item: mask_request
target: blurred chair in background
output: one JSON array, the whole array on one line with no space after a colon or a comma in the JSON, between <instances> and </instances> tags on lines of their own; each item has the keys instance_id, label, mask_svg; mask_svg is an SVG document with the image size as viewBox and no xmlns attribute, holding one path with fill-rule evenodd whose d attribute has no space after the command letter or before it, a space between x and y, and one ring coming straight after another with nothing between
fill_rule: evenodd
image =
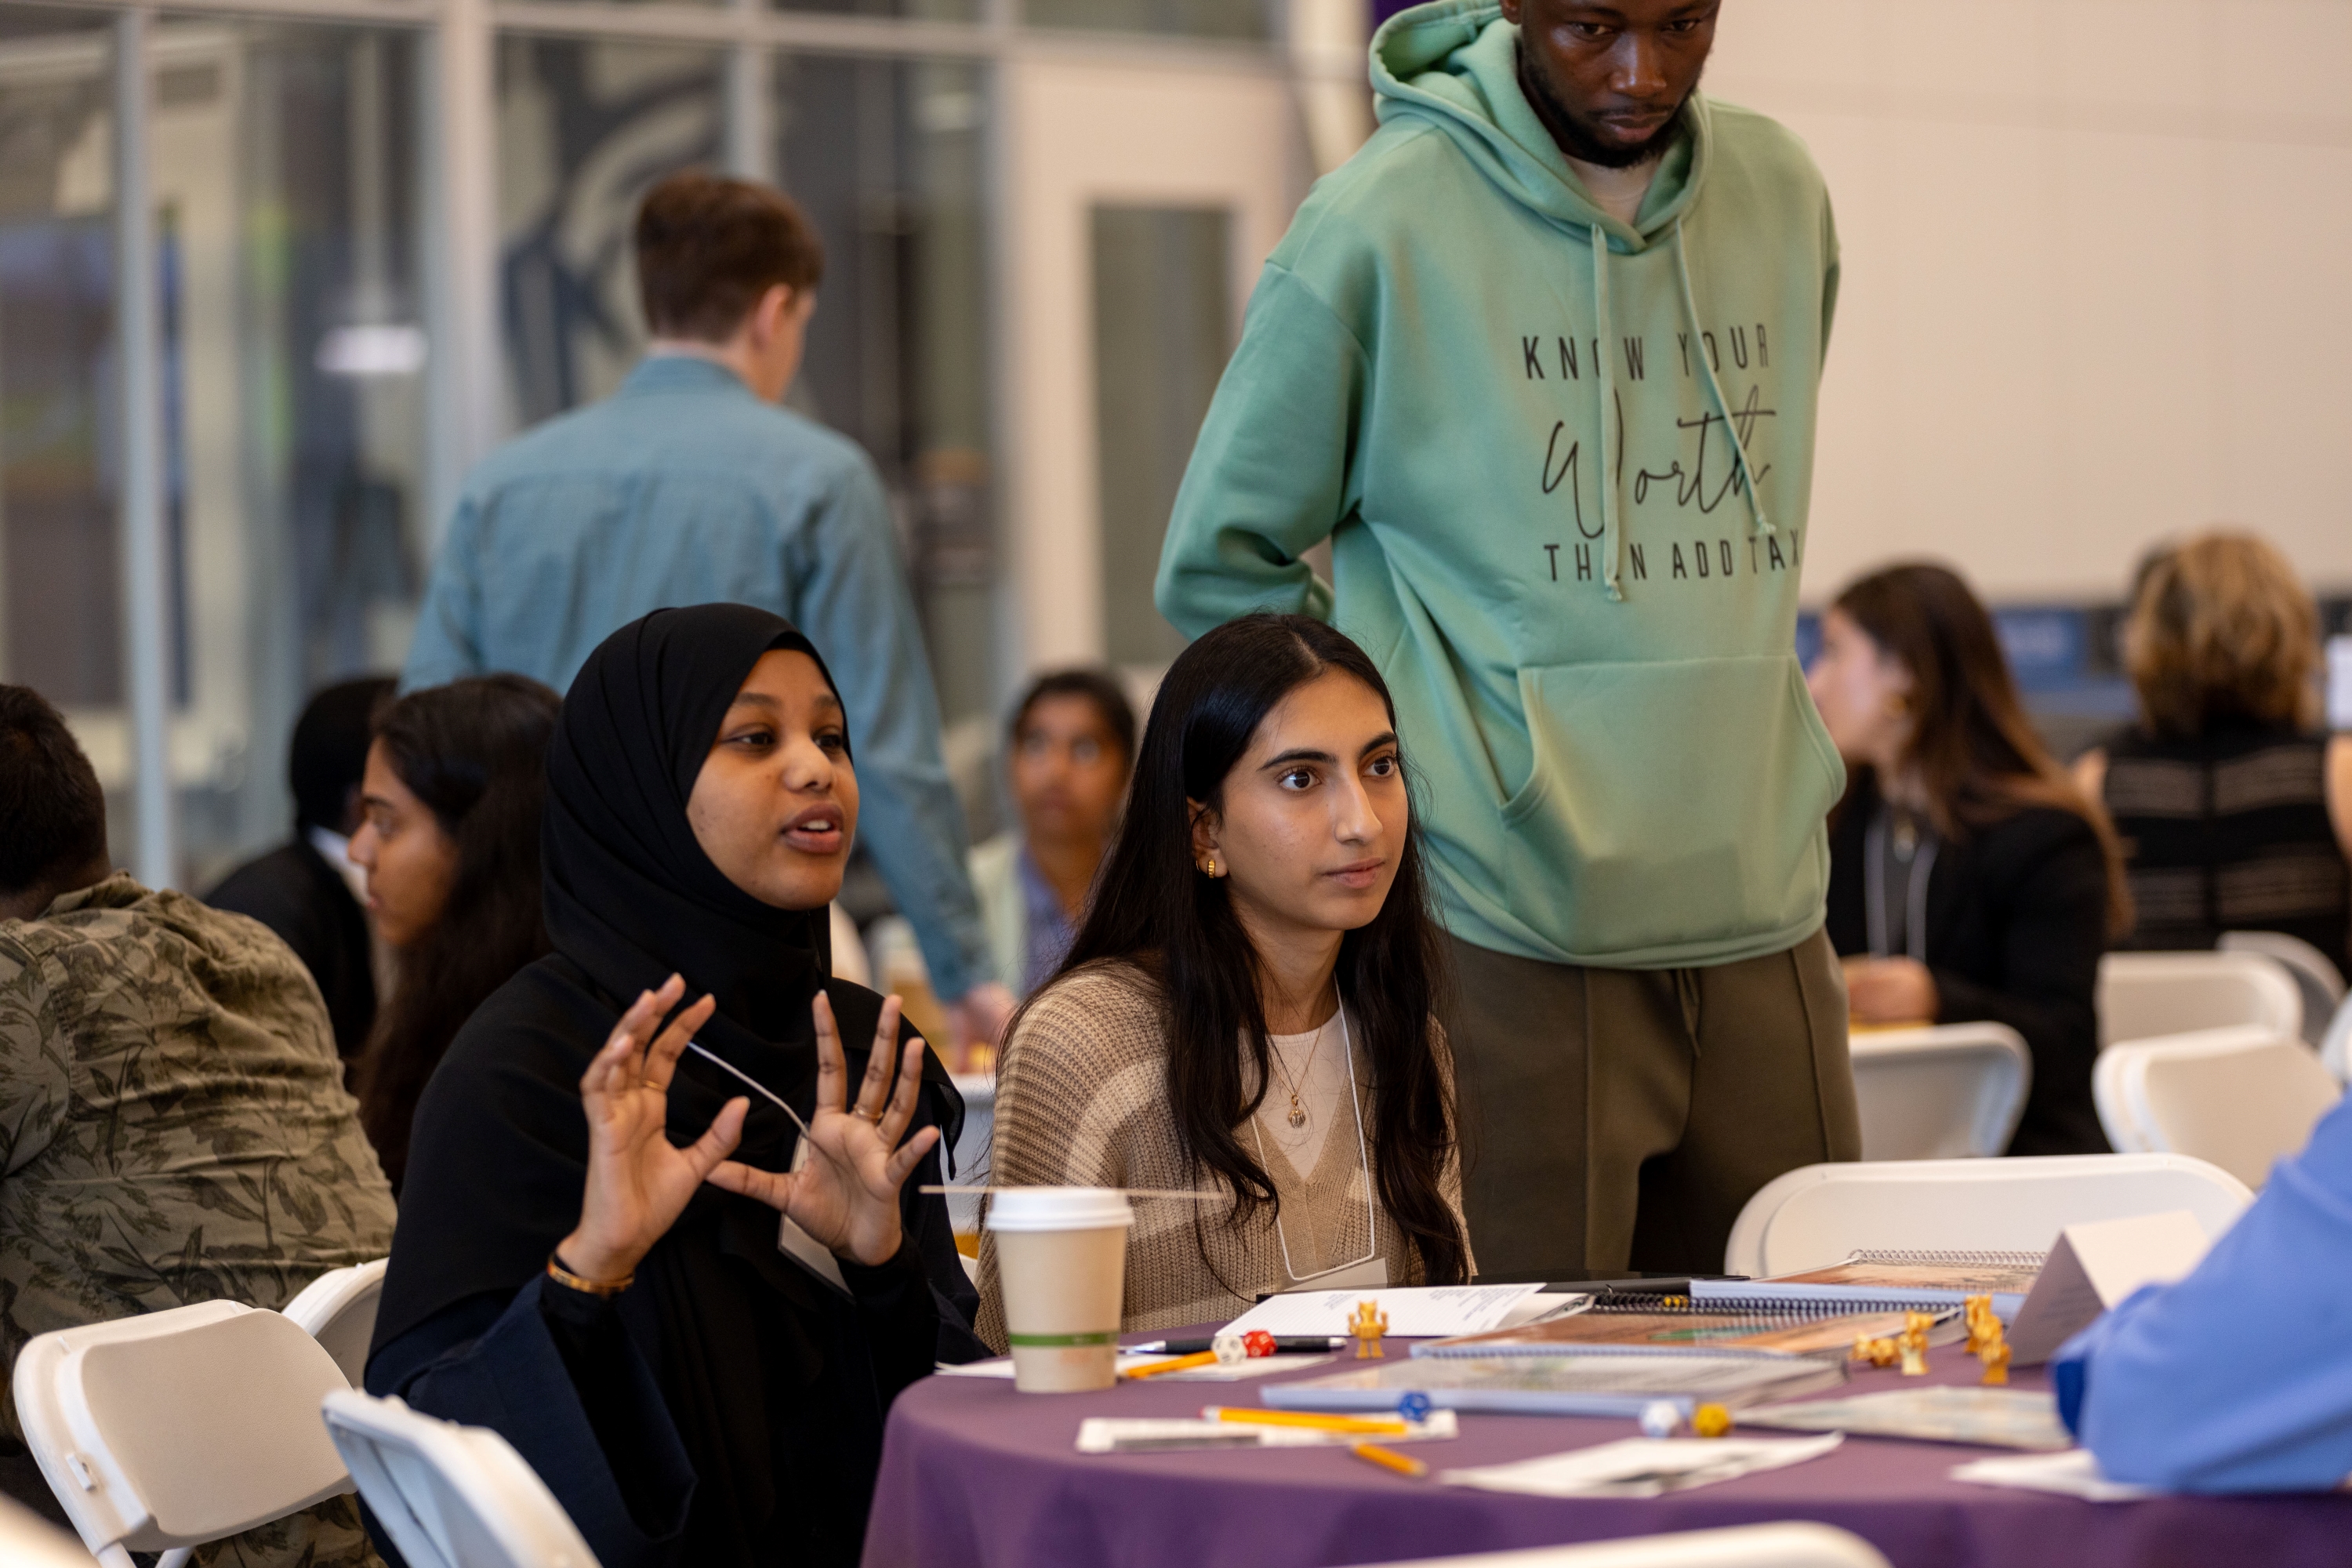
<instances>
[{"instance_id":1,"label":"blurred chair in background","mask_svg":"<svg viewBox=\"0 0 2352 1568\"><path fill-rule=\"evenodd\" d=\"M2302 1151L2315 1126L2342 1097L2343 1087L2299 1038L2262 1026L2237 1026L2115 1044L2101 1053L2094 1088L2104 1126L2118 1151L2186 1154L2210 1162L2259 1191L2277 1161Z\"/></svg>"}]
</instances>

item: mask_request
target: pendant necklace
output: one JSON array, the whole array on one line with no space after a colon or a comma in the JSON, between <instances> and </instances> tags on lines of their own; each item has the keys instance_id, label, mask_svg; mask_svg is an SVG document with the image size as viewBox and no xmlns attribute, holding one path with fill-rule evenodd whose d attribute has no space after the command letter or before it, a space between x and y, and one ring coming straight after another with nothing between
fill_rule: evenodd
<instances>
[{"instance_id":1,"label":"pendant necklace","mask_svg":"<svg viewBox=\"0 0 2352 1568\"><path fill-rule=\"evenodd\" d=\"M1297 1077L1292 1074L1279 1049L1268 1039L1270 1052L1284 1079L1289 1100L1286 1121L1293 1130L1305 1130L1309 1119L1308 1113L1302 1101L1298 1085L1300 1079L1311 1073L1312 1066L1318 1054L1322 1038L1328 1027L1328 1024L1317 1030L1306 1068Z\"/></svg>"}]
</instances>

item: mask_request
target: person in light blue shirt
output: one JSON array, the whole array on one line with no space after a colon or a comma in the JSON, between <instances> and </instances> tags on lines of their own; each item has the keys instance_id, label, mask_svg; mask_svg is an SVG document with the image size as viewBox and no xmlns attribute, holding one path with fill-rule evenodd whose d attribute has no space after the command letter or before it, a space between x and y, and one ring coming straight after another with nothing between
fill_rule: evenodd
<instances>
[{"instance_id":1,"label":"person in light blue shirt","mask_svg":"<svg viewBox=\"0 0 2352 1568\"><path fill-rule=\"evenodd\" d=\"M607 635L656 608L730 601L765 608L803 626L835 671L858 751L867 843L895 900L911 922L938 995L950 1002L966 1039L994 1040L1013 1005L1010 992L992 977L989 949L965 864L962 815L941 760L939 711L881 482L857 444L777 405L796 374L822 270L822 247L807 220L779 192L749 183L687 173L657 183L640 208L635 237L641 294L652 339L647 354L613 398L550 421L491 455L469 477L433 568L402 685L405 690L494 670L522 672L562 690Z\"/></svg>"},{"instance_id":2,"label":"person in light blue shirt","mask_svg":"<svg viewBox=\"0 0 2352 1568\"><path fill-rule=\"evenodd\" d=\"M2063 1347L2052 1368L2062 1416L2109 1479L2175 1491L2221 1493L2334 1489L2352 1477L2352 1100L2322 1119L2302 1153L2281 1163L2253 1205L2217 1241L2192 1274L2171 1285L2143 1287Z\"/></svg>"}]
</instances>

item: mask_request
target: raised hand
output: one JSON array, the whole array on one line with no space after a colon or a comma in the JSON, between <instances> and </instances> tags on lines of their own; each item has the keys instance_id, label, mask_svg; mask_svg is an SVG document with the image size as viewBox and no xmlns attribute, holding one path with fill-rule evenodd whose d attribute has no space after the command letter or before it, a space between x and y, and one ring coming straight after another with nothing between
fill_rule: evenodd
<instances>
[{"instance_id":1,"label":"raised hand","mask_svg":"<svg viewBox=\"0 0 2352 1568\"><path fill-rule=\"evenodd\" d=\"M719 1162L707 1177L713 1185L774 1205L828 1249L863 1264L878 1267L897 1253L901 1242L898 1190L940 1136L937 1128L926 1127L900 1144L914 1114L920 1086L923 1041L911 1039L901 1054L896 1047L901 1005L895 995L886 1001L856 1100L846 1108L846 1062L828 999L820 993L813 1005L818 1052L816 1107L809 1127L813 1155L796 1173L770 1173L731 1161ZM731 1103L719 1121L733 1111L739 1130L741 1117ZM890 1081L893 1060L898 1064L895 1085Z\"/></svg>"},{"instance_id":2,"label":"raised hand","mask_svg":"<svg viewBox=\"0 0 2352 1568\"><path fill-rule=\"evenodd\" d=\"M658 991L644 993L622 1017L580 1082L591 1137L581 1223L557 1249L565 1268L592 1280L614 1284L627 1279L739 1140L749 1100L740 1097L726 1103L700 1139L681 1149L667 1138L667 1090L686 1045L716 1008L709 995L679 1013L666 1030L655 1031L685 994L683 978L674 974Z\"/></svg>"}]
</instances>

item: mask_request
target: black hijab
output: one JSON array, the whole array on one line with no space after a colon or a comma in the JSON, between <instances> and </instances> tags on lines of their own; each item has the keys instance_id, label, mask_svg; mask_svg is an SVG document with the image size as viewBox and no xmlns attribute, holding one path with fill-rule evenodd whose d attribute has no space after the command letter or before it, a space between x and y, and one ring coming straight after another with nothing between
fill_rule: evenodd
<instances>
[{"instance_id":1,"label":"black hijab","mask_svg":"<svg viewBox=\"0 0 2352 1568\"><path fill-rule=\"evenodd\" d=\"M579 1217L588 1147L578 1079L628 1003L678 972L691 999L710 992L719 1003L697 1041L808 1115L813 1106L816 1060L811 1004L821 988L832 1002L855 1080L879 1019L880 997L830 976L828 911L776 910L735 887L704 853L685 814L688 799L729 706L761 655L782 647L824 660L790 622L746 605L713 605L656 612L615 632L591 657L568 692L549 755L543 842L547 928L556 952L521 973L467 1022L423 1098L373 1346L380 1350L449 1307L529 1282ZM640 1287L621 1299L634 1336L649 1353L697 1474L698 1561L736 1560L776 1505L769 1459L776 1389L742 1375L749 1366L810 1387L839 1359L837 1302L778 1254L772 1209L706 1187L639 1268ZM905 1187L901 1210L940 1294L959 1307L967 1292L938 1199L919 1196L918 1184L940 1179L935 1152ZM699 1136L740 1083L689 1051L668 1092L668 1133L680 1144ZM784 1112L754 1095L736 1158L772 1171L788 1167L799 1133ZM962 1107L943 1067L927 1051L919 1125L937 1124L951 1145Z\"/></svg>"}]
</instances>

